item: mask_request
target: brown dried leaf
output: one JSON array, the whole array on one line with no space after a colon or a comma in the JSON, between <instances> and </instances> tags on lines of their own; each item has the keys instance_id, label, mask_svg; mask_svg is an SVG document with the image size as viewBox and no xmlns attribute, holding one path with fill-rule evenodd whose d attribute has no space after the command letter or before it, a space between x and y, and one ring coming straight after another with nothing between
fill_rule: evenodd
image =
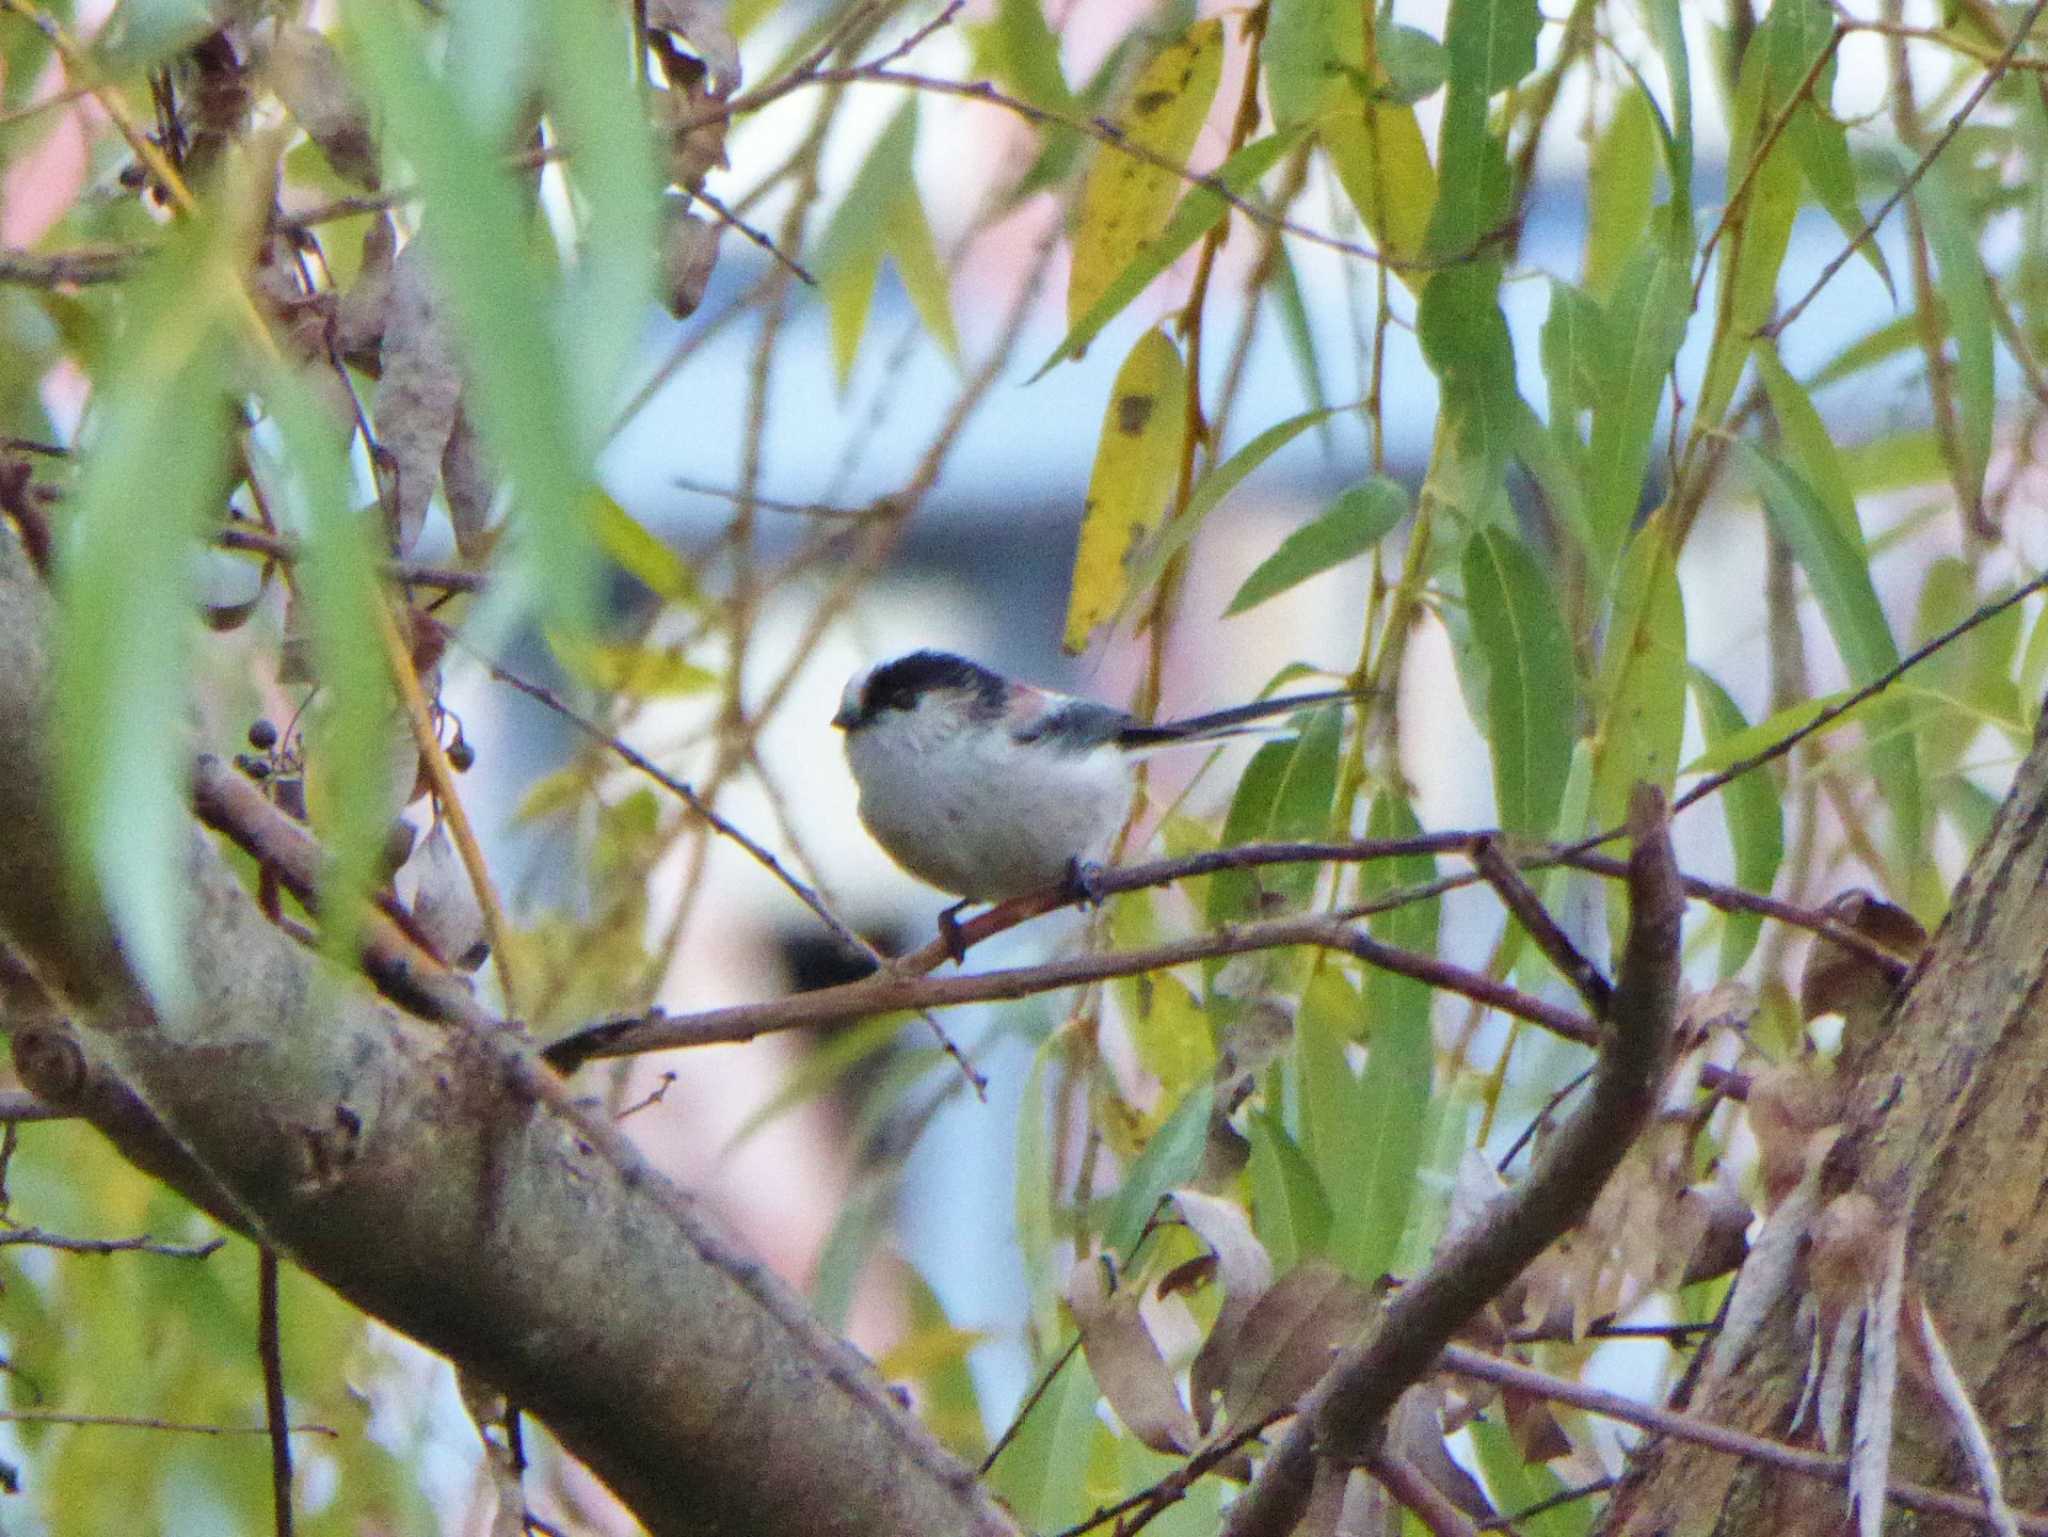
<instances>
[{"instance_id":1,"label":"brown dried leaf","mask_svg":"<svg viewBox=\"0 0 2048 1537\"><path fill-rule=\"evenodd\" d=\"M396 257L382 351L382 373L375 401L374 425L397 481L388 507L392 551L402 556L411 552L423 525L457 419L462 397L462 381L452 334L433 290L422 251L415 240Z\"/></svg>"},{"instance_id":2,"label":"brown dried leaf","mask_svg":"<svg viewBox=\"0 0 2048 1537\"><path fill-rule=\"evenodd\" d=\"M1066 1300L1076 1322L1087 1362L1112 1410L1136 1438L1152 1450L1169 1454L1188 1452L1201 1438L1180 1396L1175 1380L1141 1314L1139 1293L1130 1289L1112 1289L1108 1265L1100 1256L1078 1260L1068 1278Z\"/></svg>"},{"instance_id":3,"label":"brown dried leaf","mask_svg":"<svg viewBox=\"0 0 2048 1537\"><path fill-rule=\"evenodd\" d=\"M720 87L718 69L681 48L664 31L650 29L650 42L670 87L656 101L657 125L669 141L669 179L672 184L694 193L710 171L728 165L725 146L729 122L720 114L731 86Z\"/></svg>"},{"instance_id":4,"label":"brown dried leaf","mask_svg":"<svg viewBox=\"0 0 2048 1537\"><path fill-rule=\"evenodd\" d=\"M1802 976L1799 1002L1802 1017L1809 1021L1826 1013L1841 1013L1852 1027L1875 1021L1890 1005L1898 989L1893 974L1868 957L1821 937L1810 948ZM1917 960L1929 941L1926 931L1910 913L1859 888L1836 895L1823 910L1826 915L1909 965Z\"/></svg>"},{"instance_id":5,"label":"brown dried leaf","mask_svg":"<svg viewBox=\"0 0 2048 1537\"><path fill-rule=\"evenodd\" d=\"M719 97L729 96L741 82L741 63L736 43L723 18L723 7L710 0L649 0L645 17L650 32L675 34L673 42L683 44L701 60Z\"/></svg>"},{"instance_id":6,"label":"brown dried leaf","mask_svg":"<svg viewBox=\"0 0 2048 1537\"><path fill-rule=\"evenodd\" d=\"M379 215L371 221L364 235L361 257L355 283L340 297L335 310L334 342L340 356L375 377L381 373L380 349L391 299L395 261L398 249L396 227L388 215Z\"/></svg>"},{"instance_id":7,"label":"brown dried leaf","mask_svg":"<svg viewBox=\"0 0 2048 1537\"><path fill-rule=\"evenodd\" d=\"M1178 1190L1173 1195L1184 1221L1208 1244L1214 1256L1225 1299L1209 1335L1198 1352L1191 1369L1190 1388L1197 1422L1205 1435L1213 1422L1215 1396L1223 1391L1227 1368L1244 1320L1272 1282L1272 1258L1254 1234L1242 1206L1195 1190Z\"/></svg>"},{"instance_id":8,"label":"brown dried leaf","mask_svg":"<svg viewBox=\"0 0 2048 1537\"><path fill-rule=\"evenodd\" d=\"M1251 1425L1297 1402L1327 1371L1332 1353L1357 1337L1371 1314L1371 1300L1363 1285L1325 1261L1308 1261L1278 1280L1255 1304L1241 1325L1225 1371L1224 1404L1229 1423L1235 1428Z\"/></svg>"},{"instance_id":9,"label":"brown dried leaf","mask_svg":"<svg viewBox=\"0 0 2048 1537\"><path fill-rule=\"evenodd\" d=\"M671 315L678 319L686 318L702 303L716 260L722 229L678 207L669 208L663 239L663 300Z\"/></svg>"},{"instance_id":10,"label":"brown dried leaf","mask_svg":"<svg viewBox=\"0 0 2048 1537\"><path fill-rule=\"evenodd\" d=\"M1709 1401L1713 1387L1728 1375L1746 1355L1773 1309L1793 1286L1810 1222L1820 1208L1821 1171L1827 1154L1841 1133L1837 1126L1814 1133L1809 1140L1805 1170L1798 1183L1772 1207L1736 1279L1723 1314L1721 1327L1708 1347L1706 1359L1691 1399L1697 1404Z\"/></svg>"},{"instance_id":11,"label":"brown dried leaf","mask_svg":"<svg viewBox=\"0 0 2048 1537\"><path fill-rule=\"evenodd\" d=\"M1409 1462L1458 1509L1479 1521L1490 1521L1498 1514L1484 1489L1447 1451L1443 1385L1438 1381L1425 1381L1405 1391L1397 1401L1387 1425L1387 1449ZM1568 1440L1560 1451L1539 1457L1524 1449L1530 1460L1546 1460L1571 1451ZM1509 1424L1514 1428L1515 1399L1524 1395L1508 1395ZM1553 1417L1549 1419L1550 1428L1562 1439ZM1537 1406L1547 1418L1547 1406Z\"/></svg>"},{"instance_id":12,"label":"brown dried leaf","mask_svg":"<svg viewBox=\"0 0 2048 1537\"><path fill-rule=\"evenodd\" d=\"M298 22L281 23L270 57L271 85L281 102L342 178L372 191L378 186L379 157L367 112L355 94L334 48L323 34Z\"/></svg>"},{"instance_id":13,"label":"brown dried leaf","mask_svg":"<svg viewBox=\"0 0 2048 1537\"><path fill-rule=\"evenodd\" d=\"M444 493L458 551L464 563L477 567L486 560L494 544L496 531L491 523L497 488L483 445L466 410L459 409L441 463Z\"/></svg>"},{"instance_id":14,"label":"brown dried leaf","mask_svg":"<svg viewBox=\"0 0 2048 1537\"><path fill-rule=\"evenodd\" d=\"M1807 1174L1812 1136L1826 1128L1840 1123L1847 1111L1843 1090L1835 1072L1808 1061L1769 1068L1754 1075L1746 1105L1750 1128L1758 1144L1760 1173L1768 1206L1775 1207Z\"/></svg>"},{"instance_id":15,"label":"brown dried leaf","mask_svg":"<svg viewBox=\"0 0 2048 1537\"><path fill-rule=\"evenodd\" d=\"M444 824L438 818L410 861L417 883L412 909L419 931L442 959L462 971L475 971L488 957L489 947L482 909L474 889L450 841Z\"/></svg>"}]
</instances>

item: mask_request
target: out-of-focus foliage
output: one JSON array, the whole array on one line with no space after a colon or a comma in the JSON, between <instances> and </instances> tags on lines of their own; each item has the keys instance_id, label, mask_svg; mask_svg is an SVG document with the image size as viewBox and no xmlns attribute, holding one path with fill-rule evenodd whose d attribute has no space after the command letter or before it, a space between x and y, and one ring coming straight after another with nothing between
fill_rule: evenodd
<instances>
[{"instance_id":1,"label":"out-of-focus foliage","mask_svg":"<svg viewBox=\"0 0 2048 1537\"><path fill-rule=\"evenodd\" d=\"M228 752L329 845L328 947L346 958L362 898L402 905L429 959L473 969L496 946L493 1003L541 1034L649 1005L677 942L721 921L706 891L707 807L777 767L758 748L825 636L862 602L972 421L1033 410L1026 378L1091 367L1105 391L1060 639L1072 650L1138 643L1147 702L1191 626L1251 627L1311 593L1346 606L1340 654L1296 654L1285 675L1348 685L1357 705L1301 714L1224 784L1135 824L1173 855L1256 841L1384 840L1376 859L1232 869L1114 899L1088 942L1125 951L1300 915L1330 917L1420 961L1421 977L1306 945L1200 958L1008 1018L1035 1050L1012 1140L1032 1355L1058 1372L990 1476L1036 1529L1076 1522L1302 1392L1388 1272L1410 1270L1495 1187L1488 1169L1587 1058L1474 1000L1497 983L1580 1007L1518 931L1435 885L1464 866L1418 843L1445 719L1468 734L1511 853L1613 828L1640 780L1666 788L1747 762L2029 577L2039 546L2048 134L2035 6L1938 7L1910 27L1821 0L1395 4L1073 6L582 0L125 5L76 34L69 4L0 7L0 229L0 510L44 554L61 609L50 757L63 783L73 902L101 902L166 1009L181 1005L183 795L192 751ZM1969 631L1915 674L1715 796L1728 882L1812 908L1861 881L1930 923L2034 721L2048 662L2048 616L2037 598ZM259 1424L252 1257L240 1242L206 1259L9 1251L0 1322L11 1406ZM894 1292L903 1334L883 1361L950 1445L978 1454L1008 1407L980 1400L962 1331L888 1230L906 1150L965 1081L930 1040L882 1021L819 1044L740 1139L794 1105L844 1089L865 1162L813 1280L820 1309L844 1319L864 1283ZM1703 1309L1714 1210L1774 1193L1723 1162L1742 1111L1660 1125L1594 1221L1479 1324L1569 1376L1596 1329L1638 1308ZM407 1370L344 1305L293 1278L282 1299L292 1416L340 1433L299 1442L301 1531L436 1530ZM262 1438L23 1423L5 1451L39 1531L261 1529L270 1497ZM496 890L452 787L475 755L441 682L534 634L593 733L514 791L553 885ZM905 356L930 348L956 381L895 494L763 537L763 473L831 495L827 466L765 466L772 374L813 370L879 421ZM747 402L729 513L715 536L673 549L601 484L607 451L665 381ZM1455 1501L1507 1511L1608 1470L1583 1424L1507 1411L1474 1424L1475 1483L1441 1449L1487 1400L1416 1392L1395 1419L1399 1443ZM1790 931L1746 911L1697 914L1690 977L1710 998L1683 1070L1797 1059ZM8 1168L12 1217L64 1233L191 1238L207 1225L73 1127L27 1126ZM1217 616L1187 598L1217 528L1313 442L1335 466L1315 517L1268 540ZM1627 915L1586 877L1529 876L1595 964ZM675 722L657 706L695 710L655 751L700 801L630 778L605 741ZM1426 407L1388 381L1429 378L1436 416L1426 463L1391 463L1388 429ZM1855 278L1886 296L1814 343L1808 294ZM1150 1530L1212 1532L1229 1486L1208 1477ZM1300 393L1271 399L1243 384L1256 349L1285 349ZM739 326L758 337L747 373L707 369L705 340ZM1761 633L1720 651L1717 583L1739 590ZM775 655L763 609L787 601L804 641ZM665 358L645 345L659 297L685 324ZM293 924L312 920L251 865L250 888ZM37 228L14 201L72 175ZM1585 1504L1524 1529L1584 1531Z\"/></svg>"}]
</instances>

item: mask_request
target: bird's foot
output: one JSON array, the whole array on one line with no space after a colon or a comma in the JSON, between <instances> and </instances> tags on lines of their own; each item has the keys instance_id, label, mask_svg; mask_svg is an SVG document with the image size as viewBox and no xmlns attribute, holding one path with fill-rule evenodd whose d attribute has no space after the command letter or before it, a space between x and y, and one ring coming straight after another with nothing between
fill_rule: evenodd
<instances>
[{"instance_id":1,"label":"bird's foot","mask_svg":"<svg viewBox=\"0 0 2048 1537\"><path fill-rule=\"evenodd\" d=\"M1088 907L1100 908L1108 895L1104 882L1105 867L1101 863L1076 857L1069 862L1066 883L1070 897Z\"/></svg>"},{"instance_id":2,"label":"bird's foot","mask_svg":"<svg viewBox=\"0 0 2048 1537\"><path fill-rule=\"evenodd\" d=\"M939 935L949 956L955 965L964 965L967 946L958 917L961 912L973 904L973 899L963 899L941 911L937 918Z\"/></svg>"}]
</instances>

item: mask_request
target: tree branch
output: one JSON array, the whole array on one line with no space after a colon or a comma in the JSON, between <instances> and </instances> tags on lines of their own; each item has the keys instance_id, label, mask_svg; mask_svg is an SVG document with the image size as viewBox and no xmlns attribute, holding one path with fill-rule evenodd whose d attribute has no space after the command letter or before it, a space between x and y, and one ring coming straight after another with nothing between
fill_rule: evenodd
<instances>
[{"instance_id":1,"label":"tree branch","mask_svg":"<svg viewBox=\"0 0 2048 1537\"><path fill-rule=\"evenodd\" d=\"M831 1537L889 1531L1007 1537L1015 1526L879 1381L868 1363L814 1321L797 1298L686 1194L667 1183L609 1124L580 1107L516 1032L479 1025L429 1026L400 1015L268 923L197 826L182 848L191 1003L176 1016L155 1009L99 911L61 898L69 890L43 728L52 707L47 639L51 601L13 536L0 536L0 827L0 936L161 1125L155 1160L88 1089L105 1080L80 1066L68 1106L25 1070L39 1097L87 1115L137 1162L266 1242L359 1307L500 1387L541 1419L658 1534L815 1533Z\"/></svg>"},{"instance_id":2,"label":"tree branch","mask_svg":"<svg viewBox=\"0 0 2048 1537\"><path fill-rule=\"evenodd\" d=\"M1402 1391L1427 1374L1454 1333L1556 1239L1581 1220L1655 1108L1677 1009L1683 892L1669 840L1668 814L1661 793L1639 786L1631 806L1630 925L1593 1082L1585 1103L1565 1122L1521 1185L1497 1199L1465 1233L1445 1245L1426 1269L1390 1300L1363 1342L1345 1351L1314 1391L1225 1524L1226 1537L1286 1537L1306 1510L1319 1458L1355 1465L1375 1455L1383 1422Z\"/></svg>"}]
</instances>

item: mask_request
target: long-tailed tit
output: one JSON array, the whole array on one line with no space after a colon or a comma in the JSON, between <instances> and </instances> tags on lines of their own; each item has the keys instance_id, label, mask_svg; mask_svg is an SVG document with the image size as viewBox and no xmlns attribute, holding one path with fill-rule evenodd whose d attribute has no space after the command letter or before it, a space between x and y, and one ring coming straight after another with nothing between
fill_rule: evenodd
<instances>
[{"instance_id":1,"label":"long-tailed tit","mask_svg":"<svg viewBox=\"0 0 2048 1537\"><path fill-rule=\"evenodd\" d=\"M996 902L1070 882L1087 891L1087 878L1130 809L1133 759L1150 751L1257 730L1255 724L1297 709L1350 697L1341 690L1271 699L1173 722L1151 724L1110 706L1009 681L982 665L945 652L921 650L875 666L849 681L832 724L844 730L847 758L859 790L859 817L875 839L900 866L923 881L968 901Z\"/></svg>"}]
</instances>

